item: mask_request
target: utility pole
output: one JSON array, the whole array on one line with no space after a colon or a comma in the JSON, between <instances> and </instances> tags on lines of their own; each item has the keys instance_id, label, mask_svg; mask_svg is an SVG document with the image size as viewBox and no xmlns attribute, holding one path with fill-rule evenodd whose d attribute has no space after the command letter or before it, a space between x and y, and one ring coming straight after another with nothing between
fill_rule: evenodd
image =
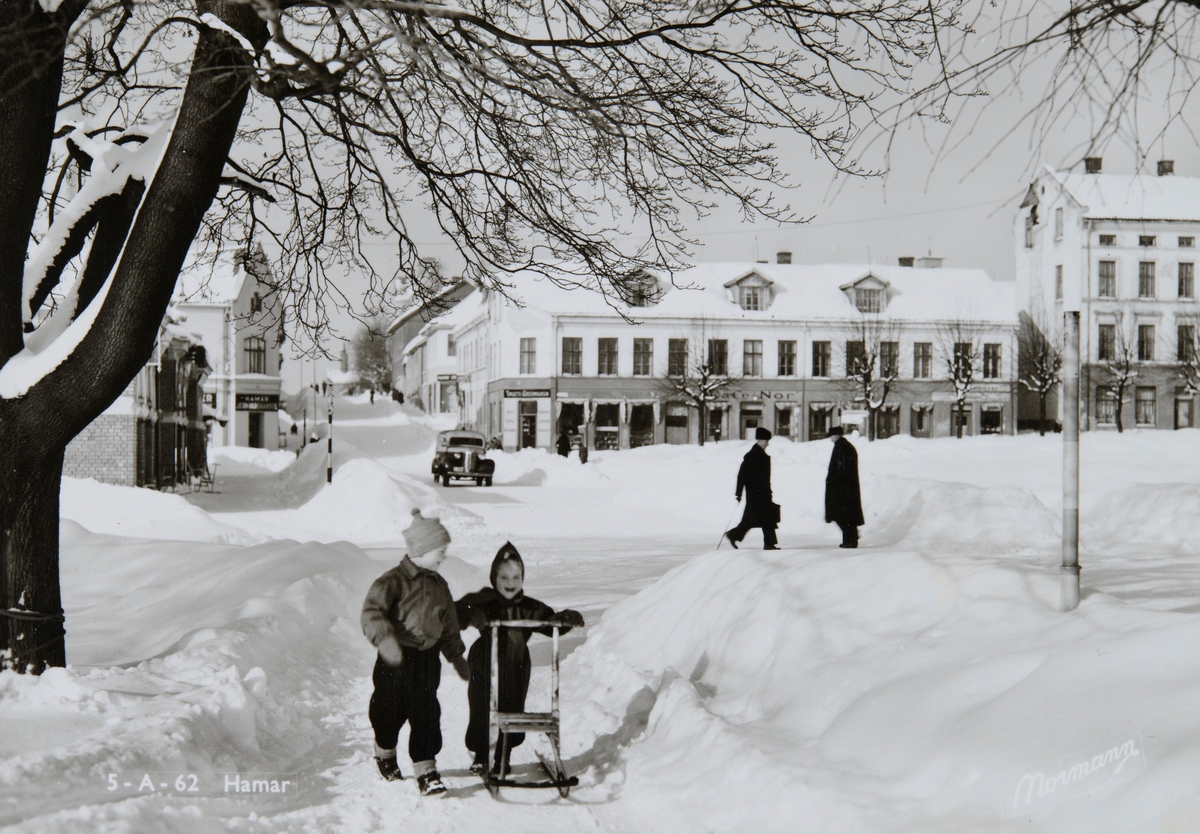
<instances>
[{"instance_id":1,"label":"utility pole","mask_svg":"<svg viewBox=\"0 0 1200 834\"><path fill-rule=\"evenodd\" d=\"M333 426L333 393L331 388L329 392L328 405L328 424L327 447L327 483L332 484L332 471L333 473L332 460Z\"/></svg>"},{"instance_id":2,"label":"utility pole","mask_svg":"<svg viewBox=\"0 0 1200 834\"><path fill-rule=\"evenodd\" d=\"M1063 495L1062 562L1060 569L1061 591L1061 608L1065 613L1078 608L1080 597L1079 532L1079 452L1080 376L1080 311L1066 311L1064 315L1064 339L1062 387L1063 397Z\"/></svg>"}]
</instances>

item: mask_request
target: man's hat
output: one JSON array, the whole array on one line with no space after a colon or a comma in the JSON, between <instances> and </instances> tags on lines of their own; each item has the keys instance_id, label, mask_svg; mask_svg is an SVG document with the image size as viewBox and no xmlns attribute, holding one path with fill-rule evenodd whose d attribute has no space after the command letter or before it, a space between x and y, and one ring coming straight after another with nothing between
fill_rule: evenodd
<instances>
[{"instance_id":1,"label":"man's hat","mask_svg":"<svg viewBox=\"0 0 1200 834\"><path fill-rule=\"evenodd\" d=\"M757 427L755 431L755 440L770 440L772 437L772 433L764 427Z\"/></svg>"},{"instance_id":2,"label":"man's hat","mask_svg":"<svg viewBox=\"0 0 1200 834\"><path fill-rule=\"evenodd\" d=\"M829 429L828 434L830 436L844 436L844 430L843 426L837 425L839 426L834 426Z\"/></svg>"}]
</instances>

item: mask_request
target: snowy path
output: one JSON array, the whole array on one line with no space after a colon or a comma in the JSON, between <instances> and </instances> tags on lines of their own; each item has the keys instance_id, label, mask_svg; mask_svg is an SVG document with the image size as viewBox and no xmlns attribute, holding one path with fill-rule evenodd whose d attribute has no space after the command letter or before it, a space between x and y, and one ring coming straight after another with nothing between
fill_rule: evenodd
<instances>
[{"instance_id":1,"label":"snowy path","mask_svg":"<svg viewBox=\"0 0 1200 834\"><path fill-rule=\"evenodd\" d=\"M435 426L383 403L347 405L335 427L336 483L324 488L324 450L314 448L281 472L266 471L286 459L222 461L216 493L183 497L69 481L64 486L63 576L72 669L35 679L0 673L0 824L22 832L500 832L868 832L1200 830L1200 807L1192 786L1200 757L1200 550L1200 432L1089 435L1084 441L1084 606L1069 618L1055 612L1059 473L1057 438L894 439L859 448L868 521L858 553L840 552L819 513L827 444L772 444L776 498L784 506L781 553L764 555L753 532L744 550L711 553L736 506L730 494L743 443L599 453L585 466L534 450L499 456L495 488L433 485L427 448ZM451 792L439 801L419 798L413 780L384 784L374 771L366 713L372 652L358 631L357 612L367 584L401 555L402 531L412 505L440 513L455 538L445 572L456 593L480 587L496 547L511 539L527 558L527 591L555 606L581 609L589 626L564 639L564 753L582 782L567 802L548 792L511 792L498 804L467 774L465 686L445 667L440 692L445 743L438 760ZM999 787L1011 772L1107 743L1138 732L1139 757L1120 779L1003 821ZM281 774L295 783L289 796L166 796L107 791L107 773ZM548 647L535 641L532 698L545 697Z\"/></svg>"}]
</instances>

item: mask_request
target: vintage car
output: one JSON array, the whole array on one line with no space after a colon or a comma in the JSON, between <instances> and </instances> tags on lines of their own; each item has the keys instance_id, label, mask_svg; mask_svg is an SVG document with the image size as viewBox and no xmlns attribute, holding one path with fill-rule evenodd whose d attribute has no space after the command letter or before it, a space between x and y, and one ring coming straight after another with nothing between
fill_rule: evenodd
<instances>
[{"instance_id":1,"label":"vintage car","mask_svg":"<svg viewBox=\"0 0 1200 834\"><path fill-rule=\"evenodd\" d=\"M449 486L452 479L474 479L477 485L491 486L495 466L495 462L486 458L485 445L486 441L483 433L466 430L439 431L436 442L432 471L435 482L440 479L445 486Z\"/></svg>"}]
</instances>

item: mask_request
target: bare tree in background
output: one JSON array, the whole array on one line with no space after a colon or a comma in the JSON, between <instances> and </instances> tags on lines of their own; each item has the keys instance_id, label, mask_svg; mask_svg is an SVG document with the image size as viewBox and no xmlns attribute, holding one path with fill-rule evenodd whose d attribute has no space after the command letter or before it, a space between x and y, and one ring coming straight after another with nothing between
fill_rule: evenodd
<instances>
[{"instance_id":1,"label":"bare tree in background","mask_svg":"<svg viewBox=\"0 0 1200 834\"><path fill-rule=\"evenodd\" d=\"M1179 364L1179 376L1182 381L1185 392L1192 398L1200 391L1200 334L1195 323L1178 325L1177 332L1176 358Z\"/></svg>"},{"instance_id":2,"label":"bare tree in background","mask_svg":"<svg viewBox=\"0 0 1200 834\"><path fill-rule=\"evenodd\" d=\"M946 379L952 385L954 392L952 415L955 436L962 439L965 420L965 409L966 401L982 368L981 355L976 326L964 319L947 321L938 328L938 338L946 370Z\"/></svg>"},{"instance_id":3,"label":"bare tree in background","mask_svg":"<svg viewBox=\"0 0 1200 834\"><path fill-rule=\"evenodd\" d=\"M1108 375L1115 412L1115 421L1118 432L1123 432L1123 408L1129 397L1129 392L1135 385L1139 370L1138 346L1135 338L1129 333L1122 313L1118 315L1115 323L1101 324L1098 349L1099 353L1099 364Z\"/></svg>"},{"instance_id":4,"label":"bare tree in background","mask_svg":"<svg viewBox=\"0 0 1200 834\"><path fill-rule=\"evenodd\" d=\"M899 346L897 330L893 321L877 315L860 313L857 321L845 330L846 369L847 379L853 401L868 410L868 440L875 440L878 435L878 415L884 408L899 376Z\"/></svg>"},{"instance_id":5,"label":"bare tree in background","mask_svg":"<svg viewBox=\"0 0 1200 834\"><path fill-rule=\"evenodd\" d=\"M685 402L699 413L699 445L703 446L707 437L709 413L715 403L725 398L726 393L739 378L729 375L728 341L710 319L701 317L694 321L692 327L677 339L669 341L684 341L686 352L681 363L675 367L668 366L668 374L657 382L657 388L664 398Z\"/></svg>"},{"instance_id":6,"label":"bare tree in background","mask_svg":"<svg viewBox=\"0 0 1200 834\"><path fill-rule=\"evenodd\" d=\"M1044 436L1047 428L1047 400L1061 381L1063 356L1063 336L1061 327L1051 324L1049 318L1037 308L1031 313L1021 312L1018 335L1018 371L1020 384L1039 398L1039 433Z\"/></svg>"},{"instance_id":7,"label":"bare tree in background","mask_svg":"<svg viewBox=\"0 0 1200 834\"><path fill-rule=\"evenodd\" d=\"M525 267L615 297L626 278L653 266L670 273L686 250L684 210L704 212L718 196L735 199L748 217L793 220L788 208L774 204L770 184L781 181L770 128L805 137L814 153L841 171L859 172L844 151L860 125L876 117L876 96L907 90L912 66L936 64L935 34L957 25L950 0L823 7L778 0L684 4L647 0L491 4L475 0L445 5L397 0L354 2L66 0L15 0L0 5L0 429L5 439L0 497L0 665L36 672L66 662L58 563L58 500L64 451L70 440L116 399L147 360L188 251L197 238L216 247L260 241L277 257L275 287L292 332L319 338L330 331L329 305L352 306L343 278L351 272L367 276L366 308L383 310L399 292L427 300L441 289L406 222L406 199L421 198L413 211L433 216L465 262L465 276L484 287L507 290L506 275Z\"/></svg>"},{"instance_id":8,"label":"bare tree in background","mask_svg":"<svg viewBox=\"0 0 1200 834\"><path fill-rule=\"evenodd\" d=\"M362 322L352 342L353 368L362 384L379 393L390 394L392 387L393 370L391 354L385 336L390 319L386 316L376 315Z\"/></svg>"}]
</instances>

